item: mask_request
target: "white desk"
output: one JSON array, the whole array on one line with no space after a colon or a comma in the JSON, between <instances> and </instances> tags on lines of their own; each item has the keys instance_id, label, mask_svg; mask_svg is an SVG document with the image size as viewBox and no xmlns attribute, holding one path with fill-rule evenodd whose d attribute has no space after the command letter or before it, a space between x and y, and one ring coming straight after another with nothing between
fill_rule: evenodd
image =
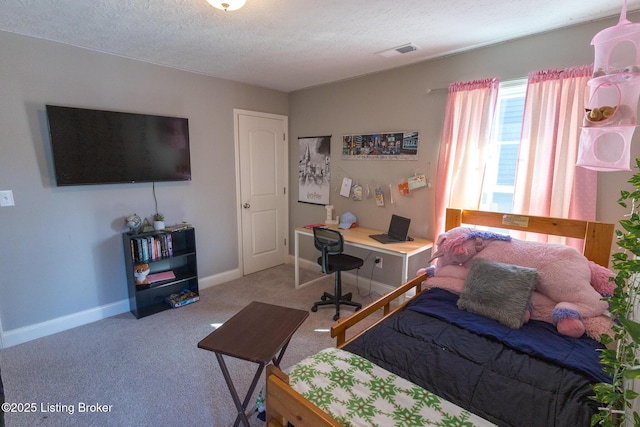
<instances>
[{"instance_id":1,"label":"white desk","mask_svg":"<svg viewBox=\"0 0 640 427\"><path fill-rule=\"evenodd\" d=\"M408 268L409 258L414 255L421 253L432 248L433 242L429 240L420 238L416 238L412 241L384 244L377 241L368 236L372 235L385 233L382 231L359 227L348 229L338 229L336 225L328 228L336 229L341 232L343 236L345 245L352 246L402 258L402 272L398 286L408 280ZM295 229L294 252L295 284L296 289L320 279L315 279L304 284L300 284L299 259L299 236L301 235L313 237L313 230L301 227Z\"/></svg>"}]
</instances>

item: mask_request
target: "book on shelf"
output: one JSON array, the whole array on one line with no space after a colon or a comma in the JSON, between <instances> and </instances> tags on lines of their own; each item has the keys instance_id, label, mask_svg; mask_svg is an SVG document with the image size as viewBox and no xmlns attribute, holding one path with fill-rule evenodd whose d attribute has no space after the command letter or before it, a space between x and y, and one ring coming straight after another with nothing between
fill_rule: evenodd
<instances>
[{"instance_id":1,"label":"book on shelf","mask_svg":"<svg viewBox=\"0 0 640 427\"><path fill-rule=\"evenodd\" d=\"M169 257L173 256L172 237L172 235L171 234L167 234L166 236L165 234L166 240L167 256Z\"/></svg>"},{"instance_id":2,"label":"book on shelf","mask_svg":"<svg viewBox=\"0 0 640 427\"><path fill-rule=\"evenodd\" d=\"M159 235L133 237L131 240L132 255L134 262L142 262L155 261L173 255L171 234L169 233L157 234Z\"/></svg>"},{"instance_id":3,"label":"book on shelf","mask_svg":"<svg viewBox=\"0 0 640 427\"><path fill-rule=\"evenodd\" d=\"M147 279L150 284L162 281L173 279L175 279L175 274L170 269L169 271L165 271L156 273L152 273L147 276Z\"/></svg>"}]
</instances>

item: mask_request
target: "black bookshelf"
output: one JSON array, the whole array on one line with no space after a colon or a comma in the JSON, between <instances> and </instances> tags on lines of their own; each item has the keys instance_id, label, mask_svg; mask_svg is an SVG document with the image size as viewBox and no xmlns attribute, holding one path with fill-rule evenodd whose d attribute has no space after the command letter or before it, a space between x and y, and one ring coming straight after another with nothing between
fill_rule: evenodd
<instances>
[{"instance_id":1,"label":"black bookshelf","mask_svg":"<svg viewBox=\"0 0 640 427\"><path fill-rule=\"evenodd\" d=\"M158 231L137 234L123 233L123 242L130 308L136 318L141 318L173 307L165 299L173 294L179 294L186 290L199 295L197 271L196 246L195 229L191 227L175 231ZM172 277L146 284L137 284L135 276L135 267L140 264L147 264L149 268L149 277L158 274L165 273Z\"/></svg>"}]
</instances>

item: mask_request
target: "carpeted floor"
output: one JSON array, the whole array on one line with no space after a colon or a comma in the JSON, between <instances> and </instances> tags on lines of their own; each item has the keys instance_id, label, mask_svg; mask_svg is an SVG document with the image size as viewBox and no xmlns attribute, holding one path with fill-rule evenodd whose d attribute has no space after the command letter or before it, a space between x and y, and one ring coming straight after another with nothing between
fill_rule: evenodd
<instances>
[{"instance_id":1,"label":"carpeted floor","mask_svg":"<svg viewBox=\"0 0 640 427\"><path fill-rule=\"evenodd\" d=\"M176 309L169 310L138 320L126 313L6 349L0 351L0 362L6 402L26 404L30 412L5 413L6 427L39 426L231 426L235 417L235 408L213 353L197 348L197 343L214 329L213 325L222 323L253 300L308 310L324 291L332 291L333 277L329 276L299 290L294 290L292 265L282 265L225 284L202 290L200 302ZM332 308L326 307L313 312L294 336L281 363L281 367L287 367L324 348L336 345L328 330L334 322ZM231 358L225 358L240 395L244 396L257 365ZM380 295L363 296L368 292L345 284L344 292L354 292L354 300L367 304ZM313 278L317 273L304 271L303 281ZM251 419L252 426L265 426L254 415ZM342 308L343 317L353 312L350 308ZM263 374L258 389L265 383Z\"/></svg>"},{"instance_id":2,"label":"carpeted floor","mask_svg":"<svg viewBox=\"0 0 640 427\"><path fill-rule=\"evenodd\" d=\"M1 375L1 370L0 373L0 405L3 405L5 402L3 385ZM4 427L5 426L4 417L4 410L0 409L0 427Z\"/></svg>"}]
</instances>

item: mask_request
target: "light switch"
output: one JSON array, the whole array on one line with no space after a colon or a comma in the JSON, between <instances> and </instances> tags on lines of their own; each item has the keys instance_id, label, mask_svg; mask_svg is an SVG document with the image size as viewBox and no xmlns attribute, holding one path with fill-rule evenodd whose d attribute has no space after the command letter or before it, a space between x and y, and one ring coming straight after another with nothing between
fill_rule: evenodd
<instances>
[{"instance_id":1,"label":"light switch","mask_svg":"<svg viewBox=\"0 0 640 427\"><path fill-rule=\"evenodd\" d=\"M0 207L6 207L13 206L15 205L12 190L3 190L5 191L0 191Z\"/></svg>"}]
</instances>

